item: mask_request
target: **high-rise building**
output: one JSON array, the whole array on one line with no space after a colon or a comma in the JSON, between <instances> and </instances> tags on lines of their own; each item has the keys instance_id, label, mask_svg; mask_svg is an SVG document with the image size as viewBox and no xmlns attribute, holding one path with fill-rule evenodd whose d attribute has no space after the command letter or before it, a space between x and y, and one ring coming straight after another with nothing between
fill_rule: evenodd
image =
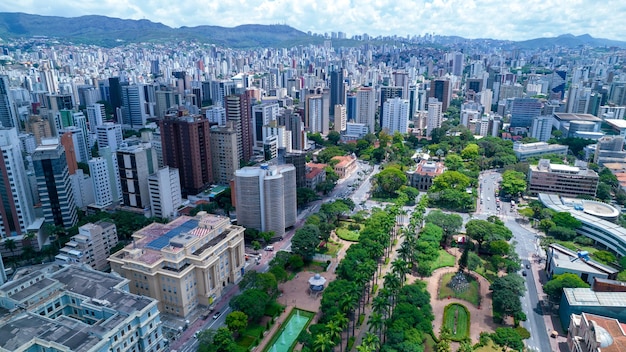
<instances>
[{"instance_id":1,"label":"high-rise building","mask_svg":"<svg viewBox=\"0 0 626 352\"><path fill-rule=\"evenodd\" d=\"M45 107L53 111L70 110L70 111L74 109L74 100L71 94L45 94L43 102Z\"/></svg>"},{"instance_id":2,"label":"high-rise building","mask_svg":"<svg viewBox=\"0 0 626 352\"><path fill-rule=\"evenodd\" d=\"M253 129L251 117L250 99L247 94L240 94L238 95L229 95L225 97L225 105L227 121L231 121L238 137L238 155L240 160L249 161L253 155Z\"/></svg>"},{"instance_id":3,"label":"high-rise building","mask_svg":"<svg viewBox=\"0 0 626 352\"><path fill-rule=\"evenodd\" d=\"M153 217L157 217L167 219L176 218L178 209L182 204L182 197L179 174L177 169L167 167L163 167L148 177L150 200L150 204Z\"/></svg>"},{"instance_id":4,"label":"high-rise building","mask_svg":"<svg viewBox=\"0 0 626 352\"><path fill-rule=\"evenodd\" d=\"M306 153L302 152L289 152L284 155L284 163L293 165L295 167L296 175L296 187L301 188L306 187Z\"/></svg>"},{"instance_id":5,"label":"high-rise building","mask_svg":"<svg viewBox=\"0 0 626 352\"><path fill-rule=\"evenodd\" d=\"M105 207L113 204L113 189L114 185L111 185L109 171L106 160L100 156L96 158L93 158L88 162L90 174L93 184L95 203L97 207Z\"/></svg>"},{"instance_id":6,"label":"high-rise building","mask_svg":"<svg viewBox=\"0 0 626 352\"><path fill-rule=\"evenodd\" d=\"M324 115L323 111L324 107L322 95L307 95L306 99L305 110L305 121L308 132L313 133L319 133L323 135L327 135L329 131L329 121L324 119Z\"/></svg>"},{"instance_id":7,"label":"high-rise building","mask_svg":"<svg viewBox=\"0 0 626 352\"><path fill-rule=\"evenodd\" d=\"M49 139L47 140L42 140L42 144L37 148L32 156L35 172L37 179L38 190L45 220L49 224L66 228L70 228L76 224L78 220L76 207L74 196L69 177L69 171L63 146L58 143L58 139Z\"/></svg>"},{"instance_id":8,"label":"high-rise building","mask_svg":"<svg viewBox=\"0 0 626 352\"><path fill-rule=\"evenodd\" d=\"M82 129L74 126L70 126L63 129L59 130L59 135L63 136L62 141L65 147L65 142L66 138L72 141L73 147L74 147L73 152L75 156L77 162L82 162L86 163L90 159L91 153L90 149L88 146L87 136Z\"/></svg>"},{"instance_id":9,"label":"high-rise building","mask_svg":"<svg viewBox=\"0 0 626 352\"><path fill-rule=\"evenodd\" d=\"M0 127L0 154L2 157L0 160L0 238L5 238L14 236L25 235L28 227L35 219L35 215L33 207L33 197L29 188L28 181L16 128Z\"/></svg>"},{"instance_id":10,"label":"high-rise building","mask_svg":"<svg viewBox=\"0 0 626 352\"><path fill-rule=\"evenodd\" d=\"M2 286L7 280L8 279L6 273L2 257L2 255L0 252L0 286Z\"/></svg>"},{"instance_id":11,"label":"high-rise building","mask_svg":"<svg viewBox=\"0 0 626 352\"><path fill-rule=\"evenodd\" d=\"M99 148L110 147L112 152L116 152L122 143L123 139L122 126L111 122L106 123L102 124L95 127L97 144Z\"/></svg>"},{"instance_id":12,"label":"high-rise building","mask_svg":"<svg viewBox=\"0 0 626 352\"><path fill-rule=\"evenodd\" d=\"M389 134L393 134L397 132L404 134L408 133L409 107L409 101L396 97L397 98L390 99L385 102L384 113L382 117L382 126L383 130L387 130Z\"/></svg>"},{"instance_id":13,"label":"high-rise building","mask_svg":"<svg viewBox=\"0 0 626 352\"><path fill-rule=\"evenodd\" d=\"M432 132L435 128L440 128L443 120L443 110L442 103L435 98L429 98L428 106L427 125L427 136L431 136Z\"/></svg>"},{"instance_id":14,"label":"high-rise building","mask_svg":"<svg viewBox=\"0 0 626 352\"><path fill-rule=\"evenodd\" d=\"M212 123L214 123L218 125L219 126L225 126L226 124L226 113L225 108L218 106L209 106L205 111L205 115L208 120Z\"/></svg>"},{"instance_id":15,"label":"high-rise building","mask_svg":"<svg viewBox=\"0 0 626 352\"><path fill-rule=\"evenodd\" d=\"M356 95L352 94L351 94L347 96L346 101L346 109L347 121L350 122L355 122L357 118L357 111L358 113L357 104L357 99Z\"/></svg>"},{"instance_id":16,"label":"high-rise building","mask_svg":"<svg viewBox=\"0 0 626 352\"><path fill-rule=\"evenodd\" d=\"M264 164L260 167L245 167L235 172L235 193L238 224L266 232L273 231L276 237L282 237L285 233L285 229L295 224L297 212L296 191L296 168L292 165L285 165L271 166Z\"/></svg>"},{"instance_id":17,"label":"high-rise building","mask_svg":"<svg viewBox=\"0 0 626 352\"><path fill-rule=\"evenodd\" d=\"M111 77L108 79L109 91L109 96L111 105L114 112L115 122L122 123L121 113L122 101L122 86L129 84L126 82L122 82L119 77Z\"/></svg>"},{"instance_id":18,"label":"high-rise building","mask_svg":"<svg viewBox=\"0 0 626 352\"><path fill-rule=\"evenodd\" d=\"M118 242L118 237L115 223L104 221L99 221L96 223L88 223L78 228L79 233L71 238L59 252L55 257L55 262L62 264L81 263L85 264L96 270L105 271L109 266L107 259L112 248L116 246Z\"/></svg>"},{"instance_id":19,"label":"high-rise building","mask_svg":"<svg viewBox=\"0 0 626 352\"><path fill-rule=\"evenodd\" d=\"M384 116L385 102L391 99L398 98L402 98L404 93L403 87L399 86L382 86L380 89L380 101L379 99L380 107L380 113L379 115L381 118L379 122L382 129L383 125L382 116Z\"/></svg>"},{"instance_id":20,"label":"high-rise building","mask_svg":"<svg viewBox=\"0 0 626 352\"><path fill-rule=\"evenodd\" d=\"M5 75L0 75L0 126L9 127L15 127L19 126L17 116L17 114L10 91L9 78Z\"/></svg>"},{"instance_id":21,"label":"high-rise building","mask_svg":"<svg viewBox=\"0 0 626 352\"><path fill-rule=\"evenodd\" d=\"M35 138L37 146L41 143L42 138L49 138L53 136L52 132L52 128L49 120L45 119L41 116L37 115L31 115L28 120L26 124L26 131L33 134Z\"/></svg>"},{"instance_id":22,"label":"high-rise building","mask_svg":"<svg viewBox=\"0 0 626 352\"><path fill-rule=\"evenodd\" d=\"M552 116L548 116L542 115L544 116L537 116L533 118L532 123L530 136L542 142L546 142L552 137L551 134L553 122Z\"/></svg>"},{"instance_id":23,"label":"high-rise building","mask_svg":"<svg viewBox=\"0 0 626 352\"><path fill-rule=\"evenodd\" d=\"M119 148L116 153L119 169L122 191L123 204L127 206L140 209L144 209L148 207L150 203L150 197L148 183L148 176L154 173L158 168L158 163L156 153L149 143L144 143L137 145L131 145Z\"/></svg>"},{"instance_id":24,"label":"high-rise building","mask_svg":"<svg viewBox=\"0 0 626 352\"><path fill-rule=\"evenodd\" d=\"M338 70L330 72L330 109L332 109L329 114L333 115L336 111L333 109L337 105L345 105L346 101L345 82L344 84L343 70Z\"/></svg>"},{"instance_id":25,"label":"high-rise building","mask_svg":"<svg viewBox=\"0 0 626 352\"><path fill-rule=\"evenodd\" d=\"M334 130L340 133L346 130L346 128L347 118L345 105L335 105L334 112Z\"/></svg>"},{"instance_id":26,"label":"high-rise building","mask_svg":"<svg viewBox=\"0 0 626 352\"><path fill-rule=\"evenodd\" d=\"M128 85L122 86L121 93L122 91L122 105L121 109L122 113L122 124L131 128L136 128L134 129L142 128L146 123L148 116L145 109L146 98L145 96L143 84L134 84L132 85Z\"/></svg>"},{"instance_id":27,"label":"high-rise building","mask_svg":"<svg viewBox=\"0 0 626 352\"><path fill-rule=\"evenodd\" d=\"M86 108L87 113L87 117L89 124L89 131L95 131L96 127L103 124L106 116L105 107L103 104L99 104L95 104L89 105Z\"/></svg>"},{"instance_id":28,"label":"high-rise building","mask_svg":"<svg viewBox=\"0 0 626 352\"><path fill-rule=\"evenodd\" d=\"M278 103L262 103L264 104L253 105L252 109L253 131L253 139L256 147L263 145L263 126L268 125L273 121L276 121L279 113L279 107Z\"/></svg>"},{"instance_id":29,"label":"high-rise building","mask_svg":"<svg viewBox=\"0 0 626 352\"><path fill-rule=\"evenodd\" d=\"M429 97L437 98L442 104L442 112L446 112L452 98L452 89L450 80L446 79L437 79L433 81L432 80L431 84Z\"/></svg>"},{"instance_id":30,"label":"high-rise building","mask_svg":"<svg viewBox=\"0 0 626 352\"><path fill-rule=\"evenodd\" d=\"M117 157L117 153L112 151L110 147L104 147L99 150L100 156L102 158L106 161L108 175L109 177L109 185L111 188L112 197L112 201L114 204L123 202L121 181L121 177Z\"/></svg>"},{"instance_id":31,"label":"high-rise building","mask_svg":"<svg viewBox=\"0 0 626 352\"><path fill-rule=\"evenodd\" d=\"M197 194L207 189L213 181L212 164L210 146L210 122L206 119L199 115L186 115L168 114L159 123L163 147L163 164L179 170L182 192L184 196Z\"/></svg>"},{"instance_id":32,"label":"high-rise building","mask_svg":"<svg viewBox=\"0 0 626 352\"><path fill-rule=\"evenodd\" d=\"M112 271L130 279L128 286L133 293L155 298L159 303L159 310L176 316L185 317L196 311L199 306L211 305L222 296L228 285L235 284L241 279L245 262L244 227L231 225L229 217L200 213L194 217L181 216L167 224L154 223L134 233L135 242L109 257Z\"/></svg>"},{"instance_id":33,"label":"high-rise building","mask_svg":"<svg viewBox=\"0 0 626 352\"><path fill-rule=\"evenodd\" d=\"M368 128L370 133L376 133L375 124L375 116L376 112L375 101L375 92L373 88L369 87L361 87L357 90L356 95L357 99L356 103L357 107L357 112L356 123L360 123L365 124Z\"/></svg>"},{"instance_id":34,"label":"high-rise building","mask_svg":"<svg viewBox=\"0 0 626 352\"><path fill-rule=\"evenodd\" d=\"M517 98L513 100L511 108L511 114L510 127L523 127L530 128L532 124L533 118L541 115L542 104L539 99L533 98Z\"/></svg>"},{"instance_id":35,"label":"high-rise building","mask_svg":"<svg viewBox=\"0 0 626 352\"><path fill-rule=\"evenodd\" d=\"M155 110L156 116L162 118L167 112L171 108L182 103L182 98L180 93L169 87L155 91Z\"/></svg>"},{"instance_id":36,"label":"high-rise building","mask_svg":"<svg viewBox=\"0 0 626 352\"><path fill-rule=\"evenodd\" d=\"M279 125L285 126L286 130L291 132L291 145L293 150L305 150L308 144L307 140L303 121L301 115L292 109L285 109L279 117L278 121Z\"/></svg>"},{"instance_id":37,"label":"high-rise building","mask_svg":"<svg viewBox=\"0 0 626 352\"><path fill-rule=\"evenodd\" d=\"M218 184L228 185L229 183L234 177L235 170L239 169L239 161L237 143L237 132L232 128L232 124L228 124L227 126L217 127L219 126L213 126L210 131L211 137L211 158L213 162L213 181Z\"/></svg>"}]
</instances>

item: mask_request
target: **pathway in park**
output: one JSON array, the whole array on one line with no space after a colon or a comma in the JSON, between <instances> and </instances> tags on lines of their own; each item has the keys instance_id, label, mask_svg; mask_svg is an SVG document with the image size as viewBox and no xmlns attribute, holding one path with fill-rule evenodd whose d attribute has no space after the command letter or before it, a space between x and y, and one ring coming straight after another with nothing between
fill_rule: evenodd
<instances>
[{"instance_id":1,"label":"pathway in park","mask_svg":"<svg viewBox=\"0 0 626 352\"><path fill-rule=\"evenodd\" d=\"M479 290L481 298L481 304L479 308L471 303L466 301L454 298L450 298L438 299L439 284L443 275L447 273L453 273L458 271L458 264L453 267L446 267L435 270L431 276L425 280L427 284L427 289L431 297L431 304L435 318L433 322L433 330L437 336L442 325L444 308L449 304L454 303L458 303L464 305L470 313L470 337L474 343L478 342L480 333L484 331L489 332L493 332L498 325L493 322L492 313L492 302L489 290L490 283L485 278L474 272L471 272L477 279L479 283ZM455 247L447 250L456 257L458 262L460 252ZM410 276L408 281L413 282L419 278Z\"/></svg>"}]
</instances>

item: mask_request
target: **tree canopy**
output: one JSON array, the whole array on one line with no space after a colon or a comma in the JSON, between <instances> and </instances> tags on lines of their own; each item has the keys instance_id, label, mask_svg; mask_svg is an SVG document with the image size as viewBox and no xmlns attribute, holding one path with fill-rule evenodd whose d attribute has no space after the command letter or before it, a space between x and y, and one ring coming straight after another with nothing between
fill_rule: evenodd
<instances>
[{"instance_id":1,"label":"tree canopy","mask_svg":"<svg viewBox=\"0 0 626 352\"><path fill-rule=\"evenodd\" d=\"M563 292L563 288L587 288L591 286L583 281L578 275L571 273L564 273L559 275L554 275L552 279L545 284L543 288L545 293L549 296L552 301L558 302L560 299Z\"/></svg>"},{"instance_id":2,"label":"tree canopy","mask_svg":"<svg viewBox=\"0 0 626 352\"><path fill-rule=\"evenodd\" d=\"M310 224L305 224L304 226L296 231L292 239L292 249L293 253L300 255L303 259L307 260L311 260L314 255L315 255L315 251L320 242L320 231L318 227Z\"/></svg>"},{"instance_id":3,"label":"tree canopy","mask_svg":"<svg viewBox=\"0 0 626 352\"><path fill-rule=\"evenodd\" d=\"M502 176L501 189L504 194L517 197L525 191L527 186L526 179L525 175L521 172L516 171L512 170L506 170Z\"/></svg>"}]
</instances>

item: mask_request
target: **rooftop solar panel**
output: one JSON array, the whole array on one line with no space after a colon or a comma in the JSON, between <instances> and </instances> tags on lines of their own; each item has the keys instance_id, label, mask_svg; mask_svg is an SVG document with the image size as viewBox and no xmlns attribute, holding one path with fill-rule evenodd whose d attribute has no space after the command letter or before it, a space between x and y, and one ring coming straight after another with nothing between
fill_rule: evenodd
<instances>
[{"instance_id":1,"label":"rooftop solar panel","mask_svg":"<svg viewBox=\"0 0 626 352\"><path fill-rule=\"evenodd\" d=\"M198 220L192 219L187 221L179 226L169 231L160 237L155 239L146 245L146 247L152 249L156 250L160 250L169 244L170 239L171 239L182 233L188 232L196 228L199 224Z\"/></svg>"}]
</instances>

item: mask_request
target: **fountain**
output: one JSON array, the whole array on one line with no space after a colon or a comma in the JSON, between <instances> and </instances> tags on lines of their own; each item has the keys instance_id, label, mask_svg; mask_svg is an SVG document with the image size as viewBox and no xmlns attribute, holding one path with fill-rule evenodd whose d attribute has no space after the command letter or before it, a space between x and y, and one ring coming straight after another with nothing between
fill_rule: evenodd
<instances>
[{"instance_id":1,"label":"fountain","mask_svg":"<svg viewBox=\"0 0 626 352\"><path fill-rule=\"evenodd\" d=\"M303 311L301 315L299 310L295 309L285 322L282 329L277 332L272 338L264 351L265 352L289 352L295 343L298 336L312 318L314 314Z\"/></svg>"},{"instance_id":2,"label":"fountain","mask_svg":"<svg viewBox=\"0 0 626 352\"><path fill-rule=\"evenodd\" d=\"M467 279L466 275L462 272L458 271L452 278L448 284L448 285L456 294L467 291L468 288L469 290L469 282Z\"/></svg>"}]
</instances>

